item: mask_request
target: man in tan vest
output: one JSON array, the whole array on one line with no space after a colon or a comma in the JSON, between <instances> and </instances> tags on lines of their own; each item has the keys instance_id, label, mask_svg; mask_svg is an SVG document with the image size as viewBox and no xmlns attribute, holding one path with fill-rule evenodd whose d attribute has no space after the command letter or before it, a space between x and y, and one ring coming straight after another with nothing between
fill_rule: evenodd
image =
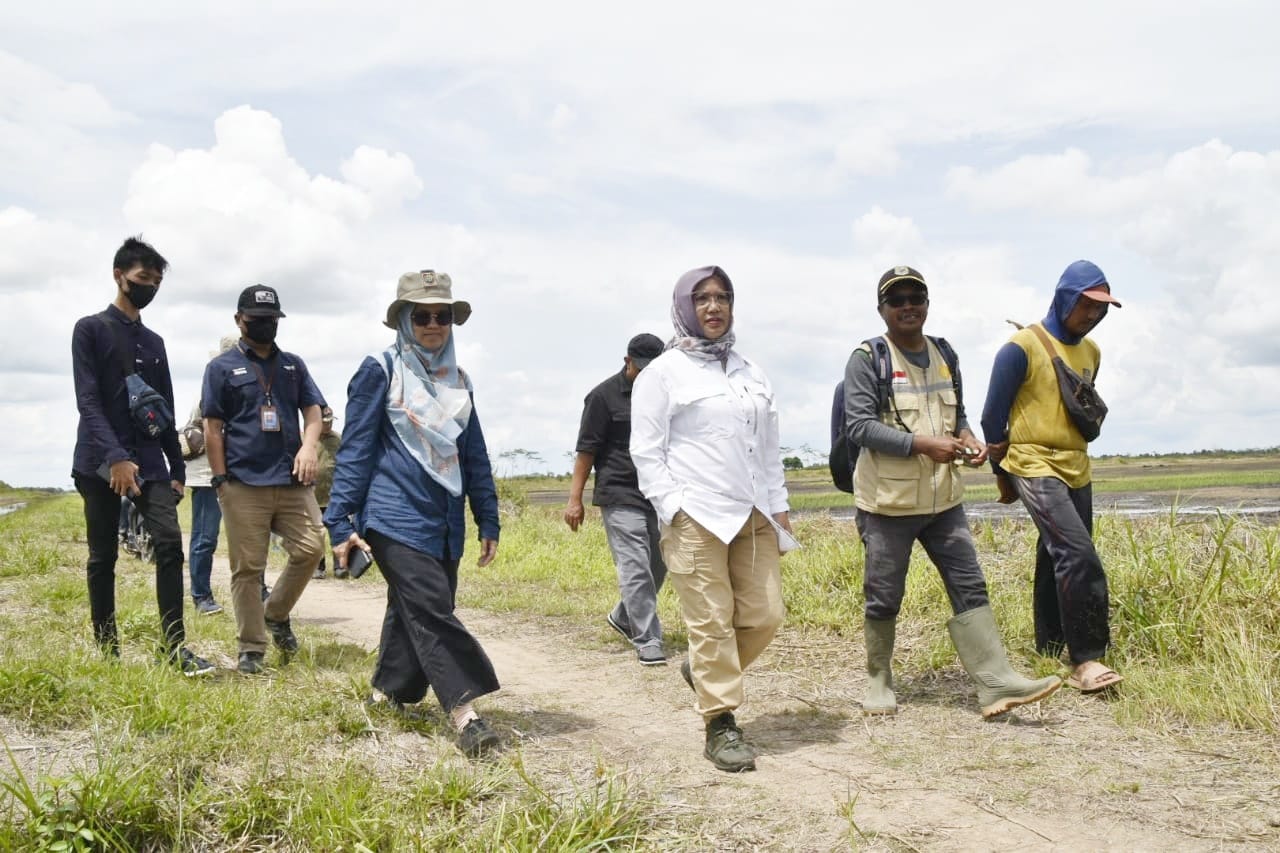
<instances>
[{"instance_id":1,"label":"man in tan vest","mask_svg":"<svg viewBox=\"0 0 1280 853\"><path fill-rule=\"evenodd\" d=\"M919 541L941 574L954 614L947 624L963 666L976 684L984 718L1048 697L1062 684L1055 676L1032 682L1011 669L988 601L987 590L962 505L962 483L955 463L983 464L987 457L986 447L969 430L957 381L944 355L951 348L941 339L927 337L923 330L928 313L928 289L919 271L902 265L885 272L877 286L878 310L886 325L885 336L864 343L852 352L845 371L845 419L851 448L860 448L854 475L856 521L865 550L865 632L869 684L862 710L869 715L896 714L891 663L898 615L905 591L906 575L913 543ZM889 380L886 395L880 377Z\"/></svg>"}]
</instances>

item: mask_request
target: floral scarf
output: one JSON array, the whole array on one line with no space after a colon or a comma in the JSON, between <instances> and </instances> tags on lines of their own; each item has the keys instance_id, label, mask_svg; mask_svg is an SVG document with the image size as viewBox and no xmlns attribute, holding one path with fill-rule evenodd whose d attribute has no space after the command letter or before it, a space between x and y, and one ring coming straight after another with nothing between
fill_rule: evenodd
<instances>
[{"instance_id":1,"label":"floral scarf","mask_svg":"<svg viewBox=\"0 0 1280 853\"><path fill-rule=\"evenodd\" d=\"M454 496L462 495L462 481L457 439L469 421L472 409L470 380L456 364L453 333L438 353L420 346L413 333L411 314L416 306L408 303L400 310L396 343L383 353L384 364L390 368L385 410L396 433L410 453L428 475Z\"/></svg>"}]
</instances>

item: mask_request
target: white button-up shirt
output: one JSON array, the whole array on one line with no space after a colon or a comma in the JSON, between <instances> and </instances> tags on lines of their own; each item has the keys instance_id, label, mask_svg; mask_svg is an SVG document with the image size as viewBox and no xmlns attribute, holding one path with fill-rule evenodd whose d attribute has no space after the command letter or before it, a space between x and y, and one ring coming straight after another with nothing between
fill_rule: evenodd
<instances>
[{"instance_id":1,"label":"white button-up shirt","mask_svg":"<svg viewBox=\"0 0 1280 853\"><path fill-rule=\"evenodd\" d=\"M731 350L724 369L719 361L694 358L679 350L669 350L642 370L633 387L630 450L641 492L654 506L659 518L668 525L681 509L726 544L741 530L755 506L769 516L790 509L779 450L778 417L771 385L761 368Z\"/></svg>"}]
</instances>

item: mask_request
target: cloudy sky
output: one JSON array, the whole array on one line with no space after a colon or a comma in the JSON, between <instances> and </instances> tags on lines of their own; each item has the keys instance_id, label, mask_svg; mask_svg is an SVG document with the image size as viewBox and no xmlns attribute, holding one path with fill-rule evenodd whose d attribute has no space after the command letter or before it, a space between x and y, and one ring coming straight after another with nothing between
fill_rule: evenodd
<instances>
[{"instance_id":1,"label":"cloudy sky","mask_svg":"<svg viewBox=\"0 0 1280 853\"><path fill-rule=\"evenodd\" d=\"M1061 269L1080 257L1100 264L1124 304L1095 333L1105 353L1100 387L1113 412L1095 450L1110 453L1274 446L1280 442L1280 291L1270 278L1280 266L1280 56L1273 45L1280 14L1267 2L1012 4L796 2L764 15L741 3L541 3L396 4L392 3L10 3L0 14L0 283L9 315L0 368L0 479L22 485L67 485L76 423L68 343L75 320L112 300L111 256L124 235L143 233L173 264L145 322L167 339L181 414L193 405L207 352L230 331L237 292L256 281L277 287L286 312L279 343L304 357L335 409L360 358L390 342L380 321L402 271L447 270L476 313L456 334L494 457L519 448L540 454L543 469L567 470L584 392L620 366L627 338L642 330L668 337L670 288L686 268L719 263L736 281L738 348L766 368L779 394L784 445L826 451L830 393L854 344L883 330L874 309L874 282L886 267L907 262L931 282L930 333L947 336L959 352L976 421L993 355L1012 329L1003 321L1042 317Z\"/></svg>"}]
</instances>

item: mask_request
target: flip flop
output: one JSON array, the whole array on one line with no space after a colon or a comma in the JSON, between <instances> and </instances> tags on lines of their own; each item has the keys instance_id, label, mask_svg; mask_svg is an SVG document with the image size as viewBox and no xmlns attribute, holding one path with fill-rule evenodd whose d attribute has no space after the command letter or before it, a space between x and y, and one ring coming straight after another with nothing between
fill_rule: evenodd
<instances>
[{"instance_id":1,"label":"flip flop","mask_svg":"<svg viewBox=\"0 0 1280 853\"><path fill-rule=\"evenodd\" d=\"M1066 685L1085 694L1098 693L1113 687L1122 681L1124 677L1102 664L1097 664L1101 671L1095 670L1093 675L1083 677L1073 674L1066 679Z\"/></svg>"}]
</instances>

